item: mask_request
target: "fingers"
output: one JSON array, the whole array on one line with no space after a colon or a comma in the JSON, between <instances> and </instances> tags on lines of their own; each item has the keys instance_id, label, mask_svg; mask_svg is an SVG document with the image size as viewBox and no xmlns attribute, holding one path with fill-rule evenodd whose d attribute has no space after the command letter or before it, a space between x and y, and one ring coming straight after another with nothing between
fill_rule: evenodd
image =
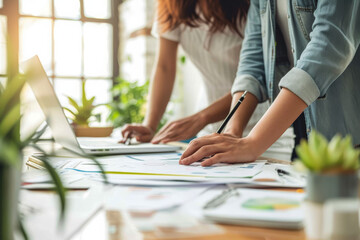
<instances>
[{"instance_id":1,"label":"fingers","mask_svg":"<svg viewBox=\"0 0 360 240\"><path fill-rule=\"evenodd\" d=\"M184 159L190 156L196 152L197 150L206 145L217 143L217 139L216 137L220 135L218 134L213 134L209 135L192 140L187 148L182 155L180 160Z\"/></svg>"},{"instance_id":2,"label":"fingers","mask_svg":"<svg viewBox=\"0 0 360 240\"><path fill-rule=\"evenodd\" d=\"M181 160L180 159L180 164L185 165L189 165L205 158L206 159L205 161L212 158L212 157L220 152L222 152L221 145L220 147L218 143L217 145L207 145L202 147L193 154L190 156Z\"/></svg>"},{"instance_id":3,"label":"fingers","mask_svg":"<svg viewBox=\"0 0 360 240\"><path fill-rule=\"evenodd\" d=\"M169 138L171 142L173 138L173 137L177 135L176 133L176 129L178 126L179 125L174 122L171 122L167 124L162 128L160 130L154 137L152 141L152 143L156 144L161 142L162 143L166 143L163 141L165 138Z\"/></svg>"},{"instance_id":4,"label":"fingers","mask_svg":"<svg viewBox=\"0 0 360 240\"><path fill-rule=\"evenodd\" d=\"M223 153L219 153L217 154L216 154L204 160L201 164L203 167L210 166L214 164L222 162L226 162L228 158L227 159L227 154Z\"/></svg>"},{"instance_id":5,"label":"fingers","mask_svg":"<svg viewBox=\"0 0 360 240\"><path fill-rule=\"evenodd\" d=\"M200 160L204 159L217 154L226 151L226 145L225 145L220 141L215 141L218 139L213 137L211 138L207 137L199 140L193 141L183 154L181 158L179 163L184 165L188 165Z\"/></svg>"},{"instance_id":6,"label":"fingers","mask_svg":"<svg viewBox=\"0 0 360 240\"><path fill-rule=\"evenodd\" d=\"M141 135L135 136L136 141L141 142L150 142L152 138L152 135L148 134L149 135Z\"/></svg>"},{"instance_id":7,"label":"fingers","mask_svg":"<svg viewBox=\"0 0 360 240\"><path fill-rule=\"evenodd\" d=\"M121 132L122 132L123 138L120 142L120 143L124 143L128 137L135 137L137 141L144 142L149 142L152 138L154 133L153 132L151 129L145 126L141 125L128 124L124 126Z\"/></svg>"},{"instance_id":8,"label":"fingers","mask_svg":"<svg viewBox=\"0 0 360 240\"><path fill-rule=\"evenodd\" d=\"M128 138L131 138L131 133L133 132L129 131L125 131L127 132L122 133L123 137L118 143L120 143L125 144Z\"/></svg>"},{"instance_id":9,"label":"fingers","mask_svg":"<svg viewBox=\"0 0 360 240\"><path fill-rule=\"evenodd\" d=\"M170 123L161 129L155 136L152 142L153 143L167 143L167 142L183 140L188 139L196 135L199 130L195 125L189 122L180 121L176 121Z\"/></svg>"}]
</instances>

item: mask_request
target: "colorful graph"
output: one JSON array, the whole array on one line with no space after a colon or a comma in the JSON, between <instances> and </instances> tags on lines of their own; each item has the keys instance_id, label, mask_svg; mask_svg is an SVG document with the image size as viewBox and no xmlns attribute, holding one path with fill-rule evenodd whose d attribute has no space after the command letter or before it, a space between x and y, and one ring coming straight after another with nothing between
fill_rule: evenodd
<instances>
[{"instance_id":1,"label":"colorful graph","mask_svg":"<svg viewBox=\"0 0 360 240\"><path fill-rule=\"evenodd\" d=\"M285 198L281 198L263 197L265 198L261 198L249 199L245 202L241 206L248 209L259 210L287 210L300 207L300 202L295 200L290 200Z\"/></svg>"}]
</instances>

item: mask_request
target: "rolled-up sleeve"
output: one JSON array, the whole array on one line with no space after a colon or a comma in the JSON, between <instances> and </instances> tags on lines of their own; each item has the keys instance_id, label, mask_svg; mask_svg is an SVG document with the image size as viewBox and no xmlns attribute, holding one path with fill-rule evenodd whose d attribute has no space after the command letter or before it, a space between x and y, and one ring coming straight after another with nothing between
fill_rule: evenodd
<instances>
[{"instance_id":1,"label":"rolled-up sleeve","mask_svg":"<svg viewBox=\"0 0 360 240\"><path fill-rule=\"evenodd\" d=\"M303 100L308 106L319 97L325 96L328 89L331 85L346 69L351 62L359 46L360 36L360 1L349 1L335 0L331 1L325 0L318 0L317 10L314 13L315 18L310 36L311 39L302 53L294 68L287 73L281 80L279 84L280 88L287 88Z\"/></svg>"},{"instance_id":2,"label":"rolled-up sleeve","mask_svg":"<svg viewBox=\"0 0 360 240\"><path fill-rule=\"evenodd\" d=\"M267 94L265 81L265 77L263 55L262 39L261 26L261 21L259 7L259 0L255 0L250 2L251 4L248 13L246 26L245 31L245 37L242 46L238 68L236 77L232 87L232 94L238 92L247 90L256 96L259 102L263 102L268 99Z\"/></svg>"}]
</instances>

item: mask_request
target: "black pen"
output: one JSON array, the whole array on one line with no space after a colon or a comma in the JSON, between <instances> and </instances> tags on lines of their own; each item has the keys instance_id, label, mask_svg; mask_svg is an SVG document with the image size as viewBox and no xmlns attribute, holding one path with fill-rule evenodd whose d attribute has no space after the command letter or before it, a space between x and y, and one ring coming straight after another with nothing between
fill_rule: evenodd
<instances>
[{"instance_id":1,"label":"black pen","mask_svg":"<svg viewBox=\"0 0 360 240\"><path fill-rule=\"evenodd\" d=\"M240 105L244 99L247 93L247 91L245 91L240 98L236 104L227 116L223 122L220 127L217 131L218 134L220 134L223 130L228 122L231 118Z\"/></svg>"}]
</instances>

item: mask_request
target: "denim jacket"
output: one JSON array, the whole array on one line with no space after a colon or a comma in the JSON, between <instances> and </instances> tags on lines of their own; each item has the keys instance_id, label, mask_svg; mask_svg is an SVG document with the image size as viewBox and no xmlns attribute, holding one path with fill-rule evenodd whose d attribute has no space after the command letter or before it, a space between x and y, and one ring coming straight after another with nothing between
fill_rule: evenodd
<instances>
[{"instance_id":1,"label":"denim jacket","mask_svg":"<svg viewBox=\"0 0 360 240\"><path fill-rule=\"evenodd\" d=\"M317 129L329 139L338 132L343 135L352 134L355 144L360 144L360 52L359 48L360 36L360 0L288 0L288 21L291 47L294 59L294 67L281 78L277 79L276 74L279 68L278 59L279 48L286 48L277 41L277 30L275 14L276 0L251 0L251 4L248 14L247 22L237 75L232 88L232 93L247 90L256 96L261 103L267 100L273 101L279 91L279 87L285 87L302 99L308 106L304 113L308 134L312 129Z\"/></svg>"}]
</instances>

